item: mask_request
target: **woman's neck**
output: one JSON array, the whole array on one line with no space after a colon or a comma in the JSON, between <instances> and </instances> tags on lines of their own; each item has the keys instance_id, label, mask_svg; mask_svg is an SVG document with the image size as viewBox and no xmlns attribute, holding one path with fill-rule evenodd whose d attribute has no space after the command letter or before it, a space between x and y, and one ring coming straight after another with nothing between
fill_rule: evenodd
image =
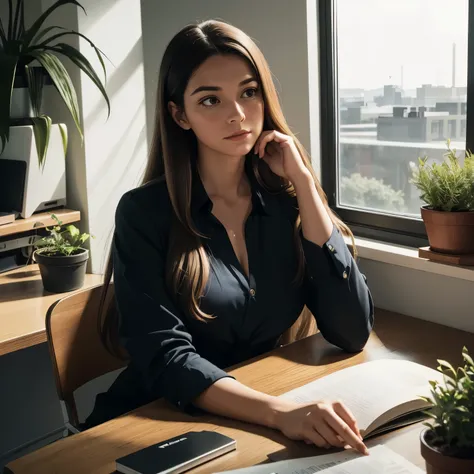
<instances>
[{"instance_id":1,"label":"woman's neck","mask_svg":"<svg viewBox=\"0 0 474 474\"><path fill-rule=\"evenodd\" d=\"M221 198L227 201L233 201L240 197L248 195L250 190L248 180L245 173L245 156L239 157L207 154L199 157L198 162L198 169L204 187L208 195L211 199L214 197Z\"/></svg>"}]
</instances>

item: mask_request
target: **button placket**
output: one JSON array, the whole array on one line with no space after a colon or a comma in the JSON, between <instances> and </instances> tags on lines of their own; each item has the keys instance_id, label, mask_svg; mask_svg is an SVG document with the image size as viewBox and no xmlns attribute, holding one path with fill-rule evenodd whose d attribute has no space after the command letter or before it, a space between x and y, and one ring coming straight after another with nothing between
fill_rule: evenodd
<instances>
[{"instance_id":1,"label":"button placket","mask_svg":"<svg viewBox=\"0 0 474 474\"><path fill-rule=\"evenodd\" d=\"M249 281L249 293L251 297L255 297L256 295L256 282L253 274L251 273L250 272L248 283Z\"/></svg>"}]
</instances>

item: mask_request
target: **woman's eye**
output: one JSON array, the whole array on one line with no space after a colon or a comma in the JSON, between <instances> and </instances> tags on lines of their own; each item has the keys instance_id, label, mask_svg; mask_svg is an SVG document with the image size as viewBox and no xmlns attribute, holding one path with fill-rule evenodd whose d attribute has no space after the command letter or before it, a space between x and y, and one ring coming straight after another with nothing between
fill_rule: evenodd
<instances>
[{"instance_id":1,"label":"woman's eye","mask_svg":"<svg viewBox=\"0 0 474 474\"><path fill-rule=\"evenodd\" d=\"M200 104L208 107L211 106L215 105L219 102L218 101L217 97L213 96L209 97L208 97L200 101Z\"/></svg>"},{"instance_id":2,"label":"woman's eye","mask_svg":"<svg viewBox=\"0 0 474 474\"><path fill-rule=\"evenodd\" d=\"M257 93L257 89L255 88L250 88L244 91L244 95L248 98L254 97Z\"/></svg>"}]
</instances>

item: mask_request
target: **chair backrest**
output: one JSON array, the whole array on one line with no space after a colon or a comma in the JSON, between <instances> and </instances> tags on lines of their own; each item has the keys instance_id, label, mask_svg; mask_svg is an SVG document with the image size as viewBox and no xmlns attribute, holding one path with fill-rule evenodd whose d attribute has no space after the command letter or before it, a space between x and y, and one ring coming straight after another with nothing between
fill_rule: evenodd
<instances>
[{"instance_id":1,"label":"chair backrest","mask_svg":"<svg viewBox=\"0 0 474 474\"><path fill-rule=\"evenodd\" d=\"M63 298L51 305L46 316L46 325L47 339L52 361L57 391L63 407L67 413L63 414L76 429L79 425L78 416L74 398L74 391L86 383L102 375L125 366L127 362L111 355L102 344L98 331L98 311L103 284L85 289ZM112 283L108 289L106 301L114 297L114 289Z\"/></svg>"}]
</instances>

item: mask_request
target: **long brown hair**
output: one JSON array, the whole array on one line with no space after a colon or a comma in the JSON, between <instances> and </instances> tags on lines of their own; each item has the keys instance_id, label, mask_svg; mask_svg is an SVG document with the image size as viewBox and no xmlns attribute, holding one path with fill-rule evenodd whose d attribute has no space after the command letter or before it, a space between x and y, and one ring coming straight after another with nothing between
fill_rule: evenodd
<instances>
[{"instance_id":1,"label":"long brown hair","mask_svg":"<svg viewBox=\"0 0 474 474\"><path fill-rule=\"evenodd\" d=\"M207 238L198 231L191 216L192 164L197 157L197 142L193 132L184 130L176 124L168 110L168 104L171 100L180 108L184 109L184 92L191 75L208 58L217 54L233 54L245 59L256 75L262 91L264 103L264 130L277 130L292 137L308 169L312 174L319 194L334 223L343 234L352 237L351 231L329 208L326 197L316 177L307 152L290 129L284 117L268 64L258 47L244 32L224 22L211 20L186 26L169 43L164 54L160 67L153 140L142 184L158 178L165 179L173 210L173 216L166 262L166 284L170 295L176 295L175 302L180 309L199 320L206 321L213 316L204 313L198 305L207 283L209 275L209 261L202 241ZM114 266L110 251L104 278L104 286L99 307L99 328L104 345L116 356L124 353L117 344L117 313L114 298L106 298ZM295 191L290 182L282 180L266 167L257 164L254 168L255 175L262 185L271 192L285 192L294 197ZM311 328L312 314L304 310L297 325L292 327L280 340L285 343L308 334ZM298 269L295 281L302 282L305 262L299 233L301 222L299 215L295 225L295 244L298 250Z\"/></svg>"}]
</instances>

